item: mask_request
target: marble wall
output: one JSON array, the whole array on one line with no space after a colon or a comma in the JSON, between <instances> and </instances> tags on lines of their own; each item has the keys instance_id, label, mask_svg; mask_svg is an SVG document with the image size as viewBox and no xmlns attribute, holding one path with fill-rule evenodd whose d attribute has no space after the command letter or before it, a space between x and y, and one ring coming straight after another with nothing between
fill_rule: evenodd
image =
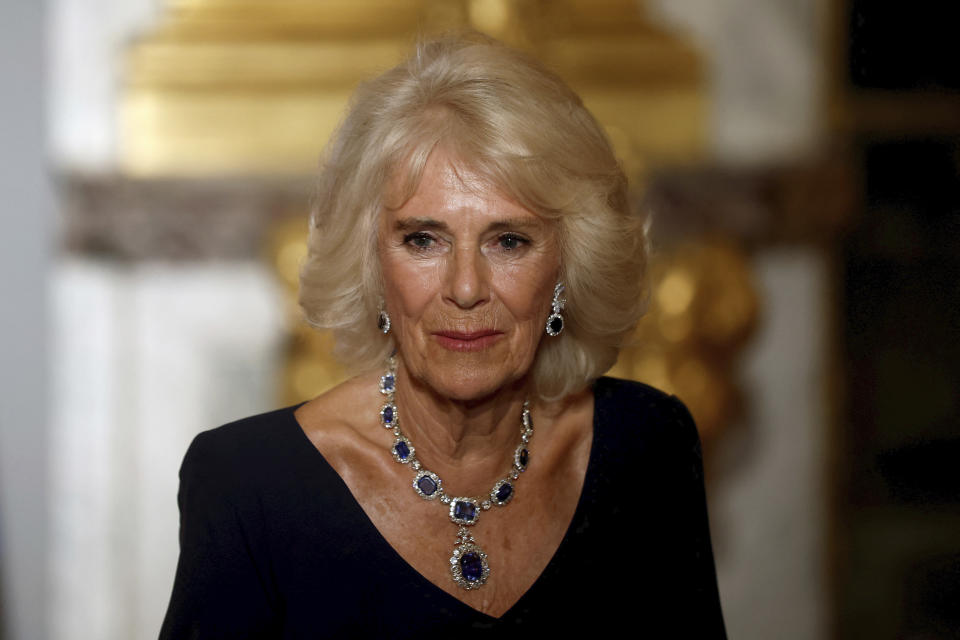
<instances>
[{"instance_id":1,"label":"marble wall","mask_svg":"<svg viewBox=\"0 0 960 640\"><path fill-rule=\"evenodd\" d=\"M764 306L760 330L746 352L740 376L748 397L744 420L732 428L728 438L719 445L710 464L713 472L708 494L721 597L730 638L776 638L784 640L822 639L830 637L830 603L827 576L827 470L829 429L828 357L830 326L830 263L824 254L810 249L767 250L756 255L753 264Z\"/></svg>"},{"instance_id":2,"label":"marble wall","mask_svg":"<svg viewBox=\"0 0 960 640\"><path fill-rule=\"evenodd\" d=\"M51 437L51 638L100 640L156 637L169 597L178 553L177 472L185 450L197 432L274 407L283 334L283 301L272 277L260 264L240 261L205 264L114 263L70 257L57 264L52 281L54 374Z\"/></svg>"},{"instance_id":3,"label":"marble wall","mask_svg":"<svg viewBox=\"0 0 960 640\"><path fill-rule=\"evenodd\" d=\"M54 199L45 156L44 87L45 6L39 2L0 2L0 78L5 85L0 103L0 239L0 637L44 638L50 610L47 604L47 538L50 495L47 480L49 440L45 427L52 398L48 388L50 367L47 283L54 242Z\"/></svg>"},{"instance_id":4,"label":"marble wall","mask_svg":"<svg viewBox=\"0 0 960 640\"><path fill-rule=\"evenodd\" d=\"M710 130L714 152L718 160L725 162L752 163L789 160L816 152L823 135L827 61L826 16L830 4L824 0L648 0L645 4L657 15L681 32L686 32L700 48L708 64L712 101Z\"/></svg>"},{"instance_id":5,"label":"marble wall","mask_svg":"<svg viewBox=\"0 0 960 640\"><path fill-rule=\"evenodd\" d=\"M122 51L129 40L155 22L163 7L163 0L48 0L48 33L47 64L44 72L49 88L46 109L48 125L50 154L57 168L86 172L107 171L116 164L119 128L117 121L122 73Z\"/></svg>"}]
</instances>

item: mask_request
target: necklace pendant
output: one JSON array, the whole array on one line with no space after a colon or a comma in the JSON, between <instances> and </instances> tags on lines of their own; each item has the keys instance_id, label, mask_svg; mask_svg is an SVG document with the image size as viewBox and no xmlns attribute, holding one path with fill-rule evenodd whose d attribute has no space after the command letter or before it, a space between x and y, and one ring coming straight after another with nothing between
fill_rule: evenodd
<instances>
[{"instance_id":1,"label":"necklace pendant","mask_svg":"<svg viewBox=\"0 0 960 640\"><path fill-rule=\"evenodd\" d=\"M462 588L469 590L477 589L487 582L490 572L486 553L476 542L465 526L460 526L457 541L454 546L450 560L452 579Z\"/></svg>"}]
</instances>

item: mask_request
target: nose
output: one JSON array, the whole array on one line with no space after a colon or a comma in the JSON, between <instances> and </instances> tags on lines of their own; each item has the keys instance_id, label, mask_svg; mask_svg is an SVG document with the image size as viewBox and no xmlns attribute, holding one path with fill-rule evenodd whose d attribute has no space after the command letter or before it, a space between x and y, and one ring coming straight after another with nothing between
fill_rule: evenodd
<instances>
[{"instance_id":1,"label":"nose","mask_svg":"<svg viewBox=\"0 0 960 640\"><path fill-rule=\"evenodd\" d=\"M488 267L478 249L462 247L456 247L448 268L447 298L462 309L470 309L485 302L489 298L488 275Z\"/></svg>"}]
</instances>

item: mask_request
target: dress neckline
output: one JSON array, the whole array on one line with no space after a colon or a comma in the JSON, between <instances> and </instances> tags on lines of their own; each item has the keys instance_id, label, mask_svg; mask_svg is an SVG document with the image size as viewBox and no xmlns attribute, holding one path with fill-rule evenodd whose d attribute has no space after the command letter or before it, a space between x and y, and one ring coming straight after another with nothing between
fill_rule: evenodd
<instances>
[{"instance_id":1,"label":"dress neckline","mask_svg":"<svg viewBox=\"0 0 960 640\"><path fill-rule=\"evenodd\" d=\"M591 386L594 396L590 450L586 469L574 513L559 544L541 572L527 590L499 617L492 616L473 607L443 589L425 576L409 563L390 543L373 522L354 495L349 486L310 439L296 417L295 412L304 402L288 407L286 411L290 424L298 433L299 445L308 447L327 471L339 482L339 489L350 497L347 501L355 516L371 534L371 538L375 539L395 561L404 567L408 574L421 585L445 600L485 622L499 622L507 619L514 614L547 577L555 571L578 531L582 530L585 517L587 496L592 495L597 481L596 472L599 463L600 449L597 445L599 406L601 394L597 393L597 387L603 382L601 377Z\"/></svg>"}]
</instances>

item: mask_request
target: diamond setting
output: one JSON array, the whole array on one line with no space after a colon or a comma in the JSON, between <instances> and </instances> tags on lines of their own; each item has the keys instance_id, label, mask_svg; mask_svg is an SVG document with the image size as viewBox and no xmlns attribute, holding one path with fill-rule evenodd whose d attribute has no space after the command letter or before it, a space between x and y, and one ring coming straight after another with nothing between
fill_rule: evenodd
<instances>
[{"instance_id":1,"label":"diamond setting","mask_svg":"<svg viewBox=\"0 0 960 640\"><path fill-rule=\"evenodd\" d=\"M529 451L525 445L525 444L518 447L515 452L514 459L516 470L521 472L525 471L529 463L529 458L530 456ZM518 476L514 476L515 479Z\"/></svg>"},{"instance_id":2,"label":"diamond setting","mask_svg":"<svg viewBox=\"0 0 960 640\"><path fill-rule=\"evenodd\" d=\"M490 570L487 555L482 548L469 541L454 548L450 561L453 580L462 588L470 590L478 588L488 581Z\"/></svg>"},{"instance_id":3,"label":"diamond setting","mask_svg":"<svg viewBox=\"0 0 960 640\"><path fill-rule=\"evenodd\" d=\"M393 445L391 450L396 461L405 464L412 462L414 459L415 449L411 442L404 436L398 436Z\"/></svg>"},{"instance_id":4,"label":"diamond setting","mask_svg":"<svg viewBox=\"0 0 960 640\"><path fill-rule=\"evenodd\" d=\"M560 335L564 328L564 321L562 315L558 314L551 314L548 318L545 328L546 333L552 337Z\"/></svg>"},{"instance_id":5,"label":"diamond setting","mask_svg":"<svg viewBox=\"0 0 960 640\"><path fill-rule=\"evenodd\" d=\"M391 429L399 422L399 417L397 407L391 401L383 405L379 413L382 425L386 428Z\"/></svg>"},{"instance_id":6,"label":"diamond setting","mask_svg":"<svg viewBox=\"0 0 960 640\"><path fill-rule=\"evenodd\" d=\"M380 308L382 309L379 311L377 325L379 330L384 334L389 333L391 327L391 323L390 318L385 309Z\"/></svg>"},{"instance_id":7,"label":"diamond setting","mask_svg":"<svg viewBox=\"0 0 960 640\"><path fill-rule=\"evenodd\" d=\"M510 502L514 494L514 488L512 483L510 480L505 478L496 483L490 493L490 502L499 506L503 506Z\"/></svg>"},{"instance_id":8,"label":"diamond setting","mask_svg":"<svg viewBox=\"0 0 960 640\"><path fill-rule=\"evenodd\" d=\"M388 373L380 377L379 386L380 392L385 395L392 395L395 391L395 375L392 373Z\"/></svg>"},{"instance_id":9,"label":"diamond setting","mask_svg":"<svg viewBox=\"0 0 960 640\"><path fill-rule=\"evenodd\" d=\"M480 508L478 500L474 498L464 497L453 497L450 502L449 516L454 523L467 526L475 524L479 518Z\"/></svg>"},{"instance_id":10,"label":"diamond setting","mask_svg":"<svg viewBox=\"0 0 960 640\"><path fill-rule=\"evenodd\" d=\"M414 478L412 485L415 491L423 498L427 500L433 500L442 494L442 480L435 474L426 470L420 470Z\"/></svg>"},{"instance_id":11,"label":"diamond setting","mask_svg":"<svg viewBox=\"0 0 960 640\"><path fill-rule=\"evenodd\" d=\"M547 319L545 327L546 333L552 337L558 336L564 330L564 320L562 314L566 303L566 299L562 297L565 290L563 283L558 283L555 287L553 299L551 305L552 309L552 313Z\"/></svg>"}]
</instances>

